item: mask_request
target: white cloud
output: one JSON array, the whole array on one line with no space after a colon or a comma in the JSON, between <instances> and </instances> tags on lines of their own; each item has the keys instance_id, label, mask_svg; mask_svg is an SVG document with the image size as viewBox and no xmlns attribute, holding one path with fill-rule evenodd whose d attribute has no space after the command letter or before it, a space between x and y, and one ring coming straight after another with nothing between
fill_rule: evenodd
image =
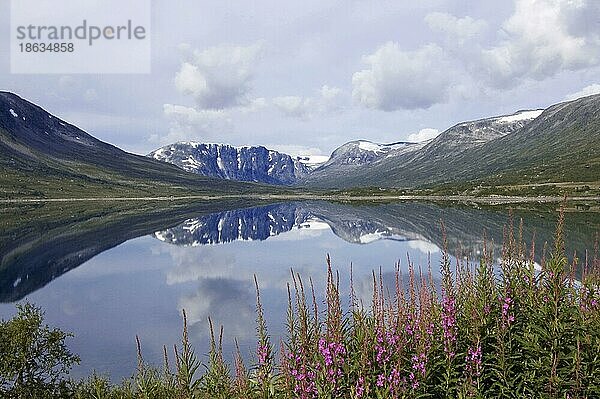
<instances>
[{"instance_id":1,"label":"white cloud","mask_svg":"<svg viewBox=\"0 0 600 399\"><path fill-rule=\"evenodd\" d=\"M267 106L267 101L263 98L257 98L249 101L246 105L227 109L198 109L181 105L163 104L163 110L164 114L170 122L170 127L169 131L166 135L156 134L152 134L149 138L149 143L163 145L181 141L200 140L198 141L215 140L222 141L224 135L230 136L234 130L234 125L233 120L243 115L259 111L263 109Z\"/></svg>"},{"instance_id":2,"label":"white cloud","mask_svg":"<svg viewBox=\"0 0 600 399\"><path fill-rule=\"evenodd\" d=\"M256 112L263 109L267 107L268 103L266 99L262 97L258 98L256 98L252 100L246 105L237 109L243 113L249 113Z\"/></svg>"},{"instance_id":3,"label":"white cloud","mask_svg":"<svg viewBox=\"0 0 600 399\"><path fill-rule=\"evenodd\" d=\"M162 145L169 144L179 141L185 141L195 139L200 141L220 137L232 128L232 123L229 112L222 110L199 110L192 108L179 105L164 104L163 108L164 114L171 122L171 127L167 135L154 134L150 136L149 141L154 144Z\"/></svg>"},{"instance_id":4,"label":"white cloud","mask_svg":"<svg viewBox=\"0 0 600 399\"><path fill-rule=\"evenodd\" d=\"M583 88L583 89L577 92L570 94L565 97L566 100L574 100L579 98L593 95L598 94L600 94L600 84L593 84Z\"/></svg>"},{"instance_id":5,"label":"white cloud","mask_svg":"<svg viewBox=\"0 0 600 399\"><path fill-rule=\"evenodd\" d=\"M355 102L368 108L379 109L386 111L392 111L400 109L411 109L428 108L437 103L445 102L448 96L448 91L451 84L448 68L443 49L433 44L428 44L414 51L403 51L398 43L388 42L376 50L373 54L363 57L364 62L368 65L368 69L354 73L352 78L353 90L352 94Z\"/></svg>"},{"instance_id":6,"label":"white cloud","mask_svg":"<svg viewBox=\"0 0 600 399\"><path fill-rule=\"evenodd\" d=\"M472 17L468 16L461 18L445 13L437 12L426 14L425 20L431 29L442 33L445 35L455 43L461 46L465 44L469 39L474 39L484 31L487 27L487 23L482 20L473 19Z\"/></svg>"},{"instance_id":7,"label":"white cloud","mask_svg":"<svg viewBox=\"0 0 600 399\"><path fill-rule=\"evenodd\" d=\"M220 121L227 118L227 113L222 110L196 110L196 109L179 105L164 104L163 108L166 116L185 123L203 128L203 129L211 127L211 123L215 121Z\"/></svg>"},{"instance_id":8,"label":"white cloud","mask_svg":"<svg viewBox=\"0 0 600 399\"><path fill-rule=\"evenodd\" d=\"M192 96L201 109L224 109L248 104L252 101L249 96L256 63L259 59L262 51L261 42L247 47L223 45L206 49L202 51L194 50L188 61L183 62L175 78L175 86L181 93ZM179 46L182 50L189 51L189 46Z\"/></svg>"},{"instance_id":9,"label":"white cloud","mask_svg":"<svg viewBox=\"0 0 600 399\"><path fill-rule=\"evenodd\" d=\"M191 294L187 294L181 297L178 303L179 308L186 310L188 321L196 336L205 337L209 332L205 324L210 316L216 329L222 325L226 334L231 337L244 340L254 336L254 330L249 326L254 326L256 316L253 291L251 281L244 282L233 279L221 278L202 278L197 281L197 290Z\"/></svg>"},{"instance_id":10,"label":"white cloud","mask_svg":"<svg viewBox=\"0 0 600 399\"><path fill-rule=\"evenodd\" d=\"M432 139L436 137L441 133L438 129L430 128L425 128L418 131L420 132L414 133L409 135L407 139L410 142L419 142L426 141Z\"/></svg>"},{"instance_id":11,"label":"white cloud","mask_svg":"<svg viewBox=\"0 0 600 399\"><path fill-rule=\"evenodd\" d=\"M597 22L600 17L600 3L596 0L516 0L515 12L504 24L500 34L505 37L498 45L482 51L482 70L491 85L499 88L514 86L523 78L541 80L567 70L577 70L598 64L600 57L600 32L597 28Z\"/></svg>"},{"instance_id":12,"label":"white cloud","mask_svg":"<svg viewBox=\"0 0 600 399\"><path fill-rule=\"evenodd\" d=\"M329 87L328 85L324 85L321 89L320 92L321 98L329 102L333 102L337 100L338 97L341 93L341 89L334 87Z\"/></svg>"},{"instance_id":13,"label":"white cloud","mask_svg":"<svg viewBox=\"0 0 600 399\"><path fill-rule=\"evenodd\" d=\"M314 99L297 96L283 96L273 98L272 102L274 106L287 116L290 116L302 118L308 118L312 112Z\"/></svg>"},{"instance_id":14,"label":"white cloud","mask_svg":"<svg viewBox=\"0 0 600 399\"><path fill-rule=\"evenodd\" d=\"M313 97L287 96L276 97L272 99L273 105L281 112L287 116L303 119L309 119L317 115L321 115L339 110L342 106L341 89L324 85L319 91L318 95Z\"/></svg>"},{"instance_id":15,"label":"white cloud","mask_svg":"<svg viewBox=\"0 0 600 399\"><path fill-rule=\"evenodd\" d=\"M210 246L196 248L193 250L183 247L172 246L168 247L167 252L171 255L174 267L168 271L166 280L168 285L180 284L208 278L215 279L230 279L236 277L242 277L236 271L236 259L234 254L227 252L223 253ZM246 275L242 278L248 278Z\"/></svg>"}]
</instances>

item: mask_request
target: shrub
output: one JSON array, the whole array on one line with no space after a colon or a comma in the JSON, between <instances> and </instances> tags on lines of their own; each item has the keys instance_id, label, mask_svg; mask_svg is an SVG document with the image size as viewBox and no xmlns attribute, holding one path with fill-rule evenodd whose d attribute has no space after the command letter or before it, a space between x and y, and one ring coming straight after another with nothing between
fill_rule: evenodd
<instances>
[{"instance_id":1,"label":"shrub","mask_svg":"<svg viewBox=\"0 0 600 399\"><path fill-rule=\"evenodd\" d=\"M44 322L44 315L41 309L29 303L17 305L18 313L13 319L0 322L0 392L3 397L28 398L36 398L64 396L67 391L67 383L65 378L73 365L79 362L79 358L71 353L65 344L65 339L72 335L57 329L50 329Z\"/></svg>"}]
</instances>

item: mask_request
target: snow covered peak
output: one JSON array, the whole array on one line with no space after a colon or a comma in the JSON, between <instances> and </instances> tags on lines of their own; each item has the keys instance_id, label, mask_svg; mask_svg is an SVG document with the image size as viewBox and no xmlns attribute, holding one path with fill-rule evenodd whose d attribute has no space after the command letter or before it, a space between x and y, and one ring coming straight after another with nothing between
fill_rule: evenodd
<instances>
[{"instance_id":1,"label":"snow covered peak","mask_svg":"<svg viewBox=\"0 0 600 399\"><path fill-rule=\"evenodd\" d=\"M425 152L421 158L426 159L431 159L431 157L442 157L450 156L457 151L462 152L515 132L522 128L540 115L545 110L526 110L518 111L510 115L499 116L465 122L460 123L446 130L436 138L425 148Z\"/></svg>"}]
</instances>

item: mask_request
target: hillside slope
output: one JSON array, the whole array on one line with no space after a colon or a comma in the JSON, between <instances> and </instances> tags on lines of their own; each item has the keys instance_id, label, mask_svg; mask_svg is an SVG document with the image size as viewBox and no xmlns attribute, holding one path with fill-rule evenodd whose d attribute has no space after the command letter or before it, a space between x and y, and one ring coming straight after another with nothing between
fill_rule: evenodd
<instances>
[{"instance_id":1,"label":"hillside slope","mask_svg":"<svg viewBox=\"0 0 600 399\"><path fill-rule=\"evenodd\" d=\"M172 195L190 193L235 192L264 189L257 186L234 182L224 182L188 173L175 166L126 152L97 139L78 128L50 114L41 108L11 93L0 91L0 198L27 197L119 196L130 195Z\"/></svg>"},{"instance_id":2,"label":"hillside slope","mask_svg":"<svg viewBox=\"0 0 600 399\"><path fill-rule=\"evenodd\" d=\"M350 175L339 174L326 179L309 181L308 186L341 188L358 187L410 188L449 184L525 184L555 182L596 182L600 180L600 94L552 106L543 111L525 111L509 116L491 118L459 124L445 131L430 143L414 153L409 159L404 155L386 157L381 162L365 165Z\"/></svg>"}]
</instances>

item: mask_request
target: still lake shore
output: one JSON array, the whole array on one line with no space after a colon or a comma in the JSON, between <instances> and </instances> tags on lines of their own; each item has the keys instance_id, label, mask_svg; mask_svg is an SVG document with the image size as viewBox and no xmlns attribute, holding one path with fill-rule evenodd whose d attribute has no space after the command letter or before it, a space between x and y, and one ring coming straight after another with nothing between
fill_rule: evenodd
<instances>
[{"instance_id":1,"label":"still lake shore","mask_svg":"<svg viewBox=\"0 0 600 399\"><path fill-rule=\"evenodd\" d=\"M135 197L94 197L72 198L28 198L4 199L0 200L0 204L38 203L55 202L87 202L116 201L173 201L190 200L213 201L242 198L246 199L261 200L315 200L338 201L387 201L391 200L398 201L433 201L456 202L467 202L491 205L500 204L523 203L559 203L563 201L577 201L600 202L600 196L594 196L589 197L583 196L566 197L560 196L504 196L500 195L484 196L460 195L362 195L358 196L346 195L320 195L310 194L304 195L274 194L264 195L258 194L256 195L201 195L179 196Z\"/></svg>"}]
</instances>

